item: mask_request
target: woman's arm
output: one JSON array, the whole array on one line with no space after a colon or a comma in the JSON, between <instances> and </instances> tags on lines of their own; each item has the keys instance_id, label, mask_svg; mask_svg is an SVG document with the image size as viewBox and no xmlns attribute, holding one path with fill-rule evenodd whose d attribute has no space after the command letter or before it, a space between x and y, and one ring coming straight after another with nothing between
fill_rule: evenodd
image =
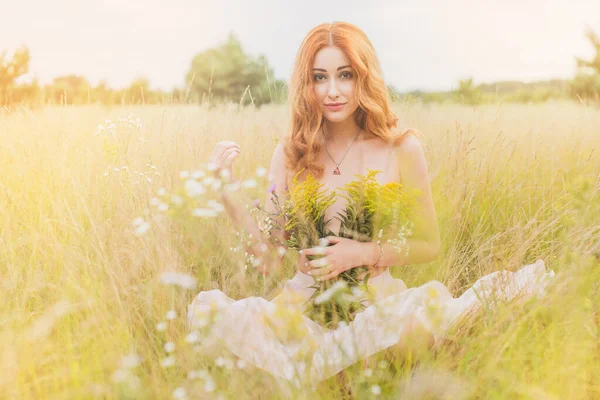
<instances>
[{"instance_id":1,"label":"woman's arm","mask_svg":"<svg viewBox=\"0 0 600 400\"><path fill-rule=\"evenodd\" d=\"M400 266L425 263L436 259L439 255L441 244L436 212L433 202L427 163L423 149L418 138L413 135L408 135L401 143L398 148L398 166L400 170L401 182L405 187L420 190L419 201L416 210L412 236L408 238L400 253L395 250L393 244L382 242L383 255L377 266ZM363 265L371 265L375 264L380 254L380 247L374 242L361 243L365 248L365 257ZM408 257L406 253L406 247L408 247Z\"/></svg>"},{"instance_id":2,"label":"woman's arm","mask_svg":"<svg viewBox=\"0 0 600 400\"><path fill-rule=\"evenodd\" d=\"M266 235L261 232L254 218L248 209L239 200L239 194L232 192L223 192L222 199L225 209L229 216L233 224L237 230L244 230L247 234L251 234L253 239L253 244L245 247L247 252L262 260L264 268L260 271L264 273L270 271L278 271L282 259L284 254L280 253L274 244L269 241ZM279 143L274 152L271 160L268 187L276 186L275 192L281 199L286 183L286 176L285 161L283 151L283 145ZM275 213L276 211L271 199L272 194L269 192L266 197L265 208L269 213ZM285 239L285 233L278 229L273 229L271 234L275 235L281 244ZM276 225L283 226L284 222L282 219L274 221ZM223 168L229 165L222 165Z\"/></svg>"}]
</instances>

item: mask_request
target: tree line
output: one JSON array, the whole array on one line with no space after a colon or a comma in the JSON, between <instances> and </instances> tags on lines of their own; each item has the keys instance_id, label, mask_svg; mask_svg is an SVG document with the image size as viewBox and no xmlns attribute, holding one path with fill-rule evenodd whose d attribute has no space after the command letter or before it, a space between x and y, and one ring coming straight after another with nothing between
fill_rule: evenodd
<instances>
[{"instance_id":1,"label":"tree line","mask_svg":"<svg viewBox=\"0 0 600 400\"><path fill-rule=\"evenodd\" d=\"M209 49L194 56L189 70L185 77L185 87L168 90L156 90L151 88L149 80L143 77L135 79L128 87L117 89L111 88L105 81L93 86L83 75L69 75L56 77L50 84L41 85L37 79L27 83L20 82L20 78L29 72L31 55L27 47L18 48L10 58L6 51L0 53L0 106L21 105L31 107L46 105L98 104L105 105L148 104L212 103L233 102L244 105L252 104L258 107L267 103L284 103L287 99L287 86L285 81L275 79L274 72L264 56L254 57L244 52L240 42L234 34L230 34L225 42L214 48Z\"/></svg>"},{"instance_id":2,"label":"tree line","mask_svg":"<svg viewBox=\"0 0 600 400\"><path fill-rule=\"evenodd\" d=\"M259 107L264 104L272 103L281 104L286 102L288 94L286 81L275 79L273 71L264 55L254 57L245 53L239 39L231 32L224 43L195 55L185 78L185 87L167 91L151 89L149 79L137 78L128 87L117 89L111 88L105 81L93 86L83 75L69 75L56 77L50 84L42 85L35 79L31 82L21 82L21 78L28 73L31 57L29 49L25 47L18 49L9 57L6 51L0 53L0 107L24 106L33 108L45 105L67 105L90 104L112 105L145 104L193 104L205 103L214 104L228 102ZM475 105L497 101L538 102L558 98L571 98L581 101L600 101L600 37L588 27L586 34L595 50L595 56L590 60L577 59L578 70L573 80L555 80L530 83L514 82L500 82L476 85L471 78L459 80L457 89L447 92L429 92L417 91L401 93L389 84L388 91L391 99L416 98L426 102L455 102Z\"/></svg>"}]
</instances>

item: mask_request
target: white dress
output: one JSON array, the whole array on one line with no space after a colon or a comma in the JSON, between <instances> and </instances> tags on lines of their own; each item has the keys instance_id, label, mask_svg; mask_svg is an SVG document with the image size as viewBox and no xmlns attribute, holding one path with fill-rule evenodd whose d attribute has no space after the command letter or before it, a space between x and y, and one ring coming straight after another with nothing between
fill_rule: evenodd
<instances>
[{"instance_id":1,"label":"white dress","mask_svg":"<svg viewBox=\"0 0 600 400\"><path fill-rule=\"evenodd\" d=\"M541 259L514 272L498 271L479 278L474 285L455 299L441 282L434 280L413 288L407 288L403 280L391 277L389 269L368 281L375 294L374 300L348 324L343 324L334 330L327 329L301 314L301 305L313 294L314 278L301 272L286 282L282 292L271 301L258 297L250 297L235 301L219 290L201 291L188 307L188 322L190 329L204 328L207 332L200 345L210 348L221 343L242 359L295 386L310 385L314 388L316 384L336 374L351 365L399 342L410 318L416 318L439 341L461 314L483 305L494 306L495 301L524 300L532 296L541 297L555 272L548 270Z\"/></svg>"}]
</instances>

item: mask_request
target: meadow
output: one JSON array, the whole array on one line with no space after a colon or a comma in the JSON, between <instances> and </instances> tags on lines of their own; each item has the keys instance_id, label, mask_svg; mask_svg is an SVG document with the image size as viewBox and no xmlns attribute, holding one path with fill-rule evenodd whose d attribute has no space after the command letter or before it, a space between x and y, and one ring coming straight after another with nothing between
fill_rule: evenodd
<instances>
[{"instance_id":1,"label":"meadow","mask_svg":"<svg viewBox=\"0 0 600 400\"><path fill-rule=\"evenodd\" d=\"M281 287L282 279L293 276L294 254L288 254L281 276L276 280L245 269L240 240L214 198L200 196L204 211L212 207L216 214L188 215L172 205L187 202L185 180L204 178L194 172L207 162L217 141L234 140L243 148L232 172L247 182L241 198L248 204L266 198L267 182L261 167L267 168L279 135L286 131L288 112L282 105L243 109L190 106L82 107L50 107L39 110L3 111L0 115L0 264L2 299L0 306L0 398L15 399L239 398L381 398L600 399L600 109L575 103L501 104L472 107L459 105L427 105L406 102L393 106L403 125L422 131L442 240L442 255L432 263L391 268L392 275L403 279L410 288L436 278L458 296L484 274L503 269L512 270L541 258L557 274L545 297L522 304L508 303L466 319L442 349L400 355L388 351L373 356L373 368L350 367L345 379L331 378L320 385L316 393L283 391L273 377L224 353L215 358L194 353L198 337L189 336L185 321L186 307L200 289L219 288L235 299L255 295L271 299ZM164 272L179 272L194 278L176 285L167 283Z\"/></svg>"}]
</instances>

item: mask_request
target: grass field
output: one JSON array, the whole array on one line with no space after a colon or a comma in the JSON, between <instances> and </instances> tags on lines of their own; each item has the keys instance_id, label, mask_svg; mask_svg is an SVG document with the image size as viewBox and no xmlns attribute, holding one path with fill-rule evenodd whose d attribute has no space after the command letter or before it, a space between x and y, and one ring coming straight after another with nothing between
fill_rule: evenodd
<instances>
[{"instance_id":1,"label":"grass field","mask_svg":"<svg viewBox=\"0 0 600 400\"><path fill-rule=\"evenodd\" d=\"M184 193L181 171L194 171L207 161L217 140L232 139L243 149L235 163L234 175L259 182L245 191L245 201L265 200L267 178L255 176L257 167L268 167L278 135L287 129L287 110L283 107L244 110L149 106L125 108L54 108L0 113L0 264L2 300L0 304L0 399L114 398L284 398L273 378L260 370L235 362L227 354L216 360L196 356L185 325L185 308L199 290L218 287L235 299L255 294L271 299L281 284L242 269L243 255L232 250L237 239L225 214L213 218L187 217L162 204L167 197ZM423 132L442 240L442 257L430 264L391 269L411 287L437 278L457 297L480 276L501 269L514 270L541 257L557 276L544 301L505 305L465 321L456 337L439 351L401 357L390 352L374 356L380 366L366 372L358 365L349 368L347 382L334 377L320 385L316 394L294 393L294 398L339 398L350 389L354 398L380 398L600 399L600 110L573 103L548 103L539 105L437 106L397 103L395 111L404 124ZM193 275L199 284L191 290L161 283L160 275L167 270ZM284 275L291 277L294 254L290 254Z\"/></svg>"}]
</instances>

